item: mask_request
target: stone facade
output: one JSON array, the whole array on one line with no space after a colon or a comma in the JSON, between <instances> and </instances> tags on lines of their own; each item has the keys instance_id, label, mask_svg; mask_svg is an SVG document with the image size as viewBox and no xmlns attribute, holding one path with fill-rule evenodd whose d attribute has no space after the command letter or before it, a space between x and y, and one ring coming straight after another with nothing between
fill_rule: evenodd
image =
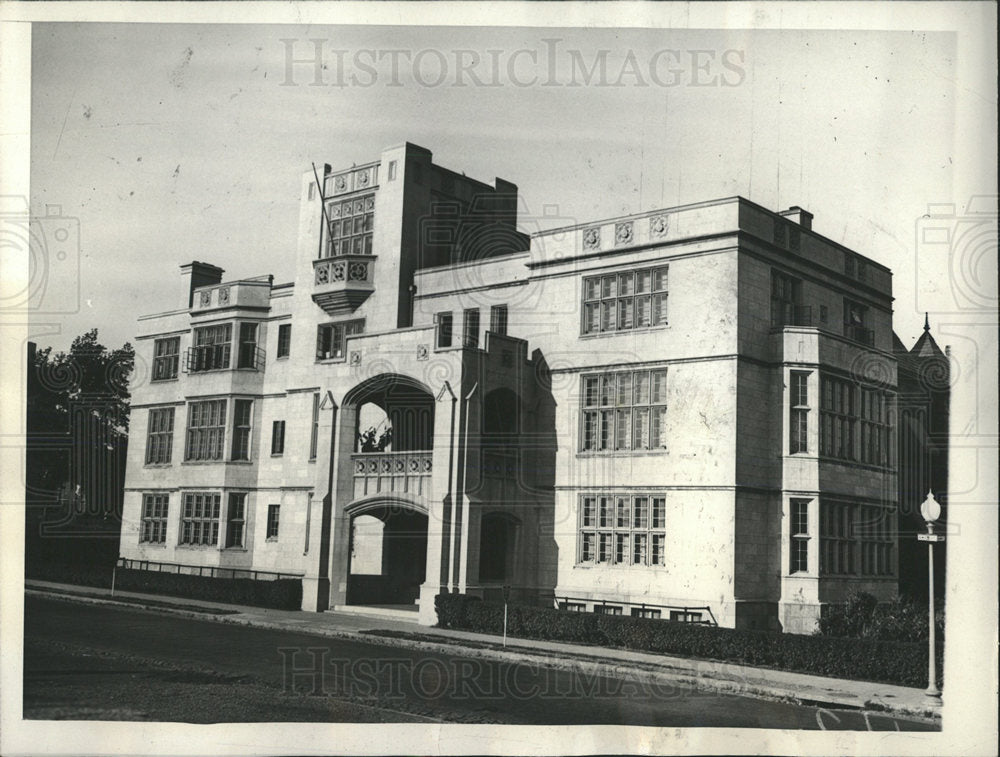
<instances>
[{"instance_id":1,"label":"stone facade","mask_svg":"<svg viewBox=\"0 0 1000 757\"><path fill-rule=\"evenodd\" d=\"M803 632L813 629L822 607L861 587L886 600L896 593L895 361L891 321L891 271L811 231L811 215L797 207L778 214L736 197L523 235L517 229L517 187L500 179L487 185L435 165L429 151L406 143L344 170L303 174L295 282L277 285L268 277L224 281L221 269L200 262L184 265L179 309L140 318L137 357L154 379L135 390L121 552L128 565L217 575L302 576L305 610L369 604L417 607L421 623L434 623L433 597L444 590L498 598L506 585L516 600L564 608Z\"/></svg>"}]
</instances>

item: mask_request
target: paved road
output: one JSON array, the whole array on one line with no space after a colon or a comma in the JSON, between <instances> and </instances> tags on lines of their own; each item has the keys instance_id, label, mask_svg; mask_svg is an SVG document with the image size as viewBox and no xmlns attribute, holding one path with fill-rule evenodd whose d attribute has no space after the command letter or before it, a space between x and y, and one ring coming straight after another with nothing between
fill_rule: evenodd
<instances>
[{"instance_id":1,"label":"paved road","mask_svg":"<svg viewBox=\"0 0 1000 757\"><path fill-rule=\"evenodd\" d=\"M51 598L26 597L25 615L24 715L30 719L150 720L176 722L444 722L534 724L619 724L684 727L704 726L880 730L938 730L933 724L881 715L794 705L572 671L555 671L536 665L507 663L289 632L281 632L123 608L75 603Z\"/></svg>"}]
</instances>

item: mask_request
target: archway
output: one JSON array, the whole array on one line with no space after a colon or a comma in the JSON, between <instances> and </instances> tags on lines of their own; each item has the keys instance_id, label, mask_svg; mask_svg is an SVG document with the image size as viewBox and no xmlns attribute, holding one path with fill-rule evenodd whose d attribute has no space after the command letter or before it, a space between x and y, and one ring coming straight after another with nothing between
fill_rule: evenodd
<instances>
[{"instance_id":1,"label":"archway","mask_svg":"<svg viewBox=\"0 0 1000 757\"><path fill-rule=\"evenodd\" d=\"M425 576L428 523L427 511L415 503L396 499L380 499L356 504L348 508L351 542L348 572L346 603L356 605L402 606L416 610L415 603Z\"/></svg>"}]
</instances>

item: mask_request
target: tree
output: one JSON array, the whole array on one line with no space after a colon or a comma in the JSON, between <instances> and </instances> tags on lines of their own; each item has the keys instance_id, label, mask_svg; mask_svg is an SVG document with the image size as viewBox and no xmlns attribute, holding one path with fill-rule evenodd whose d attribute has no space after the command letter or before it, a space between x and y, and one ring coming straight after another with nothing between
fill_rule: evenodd
<instances>
[{"instance_id":1,"label":"tree","mask_svg":"<svg viewBox=\"0 0 1000 757\"><path fill-rule=\"evenodd\" d=\"M69 351L53 354L51 346L38 351L29 343L27 387L26 486L26 558L30 567L33 561L56 559L72 562L106 558L113 551L117 555L117 534L120 530L129 418L129 380L134 367L134 351L129 343L111 351L99 342L96 328L74 339Z\"/></svg>"}]
</instances>

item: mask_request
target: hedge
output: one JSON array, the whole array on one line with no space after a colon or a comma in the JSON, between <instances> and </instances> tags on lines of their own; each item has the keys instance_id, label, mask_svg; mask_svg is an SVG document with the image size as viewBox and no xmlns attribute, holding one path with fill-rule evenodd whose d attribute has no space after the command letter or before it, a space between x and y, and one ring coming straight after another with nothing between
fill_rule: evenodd
<instances>
[{"instance_id":1,"label":"hedge","mask_svg":"<svg viewBox=\"0 0 1000 757\"><path fill-rule=\"evenodd\" d=\"M837 638L721 628L681 622L563 611L539 607L509 606L507 634L518 637L565 641L721 661L825 676L872 681L915 687L927 686L927 645L916 643ZM435 599L439 627L498 634L503 630L504 605L461 594L440 594ZM938 676L940 680L944 649L939 647L937 656Z\"/></svg>"},{"instance_id":2,"label":"hedge","mask_svg":"<svg viewBox=\"0 0 1000 757\"><path fill-rule=\"evenodd\" d=\"M192 575L120 568L117 572L115 585L117 589L149 593L170 595L203 600L289 610L300 610L302 601L302 579L253 580L246 578L229 579Z\"/></svg>"},{"instance_id":3,"label":"hedge","mask_svg":"<svg viewBox=\"0 0 1000 757\"><path fill-rule=\"evenodd\" d=\"M25 572L25 578L54 582L105 588L111 588L113 564L101 565L53 562L47 562L34 565L26 565Z\"/></svg>"}]
</instances>

